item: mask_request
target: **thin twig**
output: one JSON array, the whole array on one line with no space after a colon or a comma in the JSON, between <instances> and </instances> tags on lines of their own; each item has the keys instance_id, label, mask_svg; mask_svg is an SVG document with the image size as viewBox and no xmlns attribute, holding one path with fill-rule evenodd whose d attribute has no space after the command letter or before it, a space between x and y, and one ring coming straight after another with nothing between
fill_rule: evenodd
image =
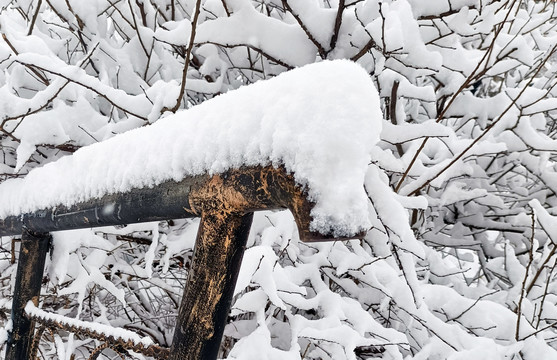
<instances>
[{"instance_id":1,"label":"thin twig","mask_svg":"<svg viewBox=\"0 0 557 360\"><path fill-rule=\"evenodd\" d=\"M292 14L292 15L296 21L302 29L306 34L308 38L316 47L321 58L325 59L327 55L327 53L323 47L323 45L318 42L313 35L309 30L302 20L299 15L295 13L288 3L288 0L282 0L282 3L286 11L287 11Z\"/></svg>"},{"instance_id":2,"label":"thin twig","mask_svg":"<svg viewBox=\"0 0 557 360\"><path fill-rule=\"evenodd\" d=\"M20 114L12 115L2 119L2 123L0 125L0 130L2 130L7 121L14 120L18 118L27 116L36 113L40 111L50 104L71 81L67 78L66 81L62 84L60 86L54 93L51 97L38 106L34 108L29 108L24 114ZM97 43L91 50L80 62L77 66L82 67L85 63L89 61L91 57L98 47L100 43ZM13 133L15 129L10 132Z\"/></svg>"},{"instance_id":3,"label":"thin twig","mask_svg":"<svg viewBox=\"0 0 557 360\"><path fill-rule=\"evenodd\" d=\"M522 313L522 303L525 296L526 298L526 284L528 277L530 268L533 262L534 234L535 236L535 214L532 208L531 217L531 230L532 232L530 240L530 249L528 253L529 255L529 259L526 267L525 272L524 278L522 283L520 296L518 304L517 313L517 318L515 336L515 340L519 342L520 336L520 324Z\"/></svg>"},{"instance_id":4,"label":"thin twig","mask_svg":"<svg viewBox=\"0 0 557 360\"><path fill-rule=\"evenodd\" d=\"M555 45L546 57L537 68L535 73L523 87L520 92L494 121L458 155L455 157L444 167L440 171L409 194L410 195L417 195L422 189L430 184L434 180L450 168L466 154L471 149L497 124L501 121L508 111L515 106L518 101L536 78L540 71L545 68L545 65L557 51L557 45ZM397 187L397 190L400 186L403 179L402 178Z\"/></svg>"},{"instance_id":5,"label":"thin twig","mask_svg":"<svg viewBox=\"0 0 557 360\"><path fill-rule=\"evenodd\" d=\"M48 86L49 84L49 80L42 74L33 67L33 66L26 64L27 65L23 65L30 70L35 75L36 75L43 84ZM19 53L7 37L5 33L1 32L3 33L1 34L3 39L10 48L15 55L19 55Z\"/></svg>"},{"instance_id":6,"label":"thin twig","mask_svg":"<svg viewBox=\"0 0 557 360\"><path fill-rule=\"evenodd\" d=\"M397 100L399 84L400 84L398 80L394 80L392 88L391 91L391 95L389 105L389 114L390 120L393 125L398 125L397 116L396 112ZM396 143L398 144L395 144L396 149L400 157L402 157L404 153L402 146L400 143Z\"/></svg>"},{"instance_id":7,"label":"thin twig","mask_svg":"<svg viewBox=\"0 0 557 360\"><path fill-rule=\"evenodd\" d=\"M75 12L72 7L69 1L70 0L65 0L67 6L69 11L73 14L77 22L78 26L80 30L83 30L85 26L85 24L81 18Z\"/></svg>"},{"instance_id":8,"label":"thin twig","mask_svg":"<svg viewBox=\"0 0 557 360\"><path fill-rule=\"evenodd\" d=\"M351 60L355 62L356 61L358 60L370 50L373 48L378 48L378 46L374 39L372 38L370 38L370 39L360 50L357 54L351 57Z\"/></svg>"},{"instance_id":9,"label":"thin twig","mask_svg":"<svg viewBox=\"0 0 557 360\"><path fill-rule=\"evenodd\" d=\"M494 290L493 292L487 293L480 296L474 301L474 303L467 308L458 315L449 319L446 320L448 321L455 321L457 320L469 311L475 306L482 300L487 297L493 295L499 291L500 290Z\"/></svg>"},{"instance_id":10,"label":"thin twig","mask_svg":"<svg viewBox=\"0 0 557 360\"><path fill-rule=\"evenodd\" d=\"M196 0L196 6L193 18L191 22L191 30L189 42L184 61L184 68L183 68L181 85L179 95L176 101L176 104L171 108L165 107L161 110L161 114L167 111L172 111L170 112L175 113L179 108L185 93L187 76L191 53L194 45L196 31L198 19L200 12L201 4L201 0Z\"/></svg>"},{"instance_id":11,"label":"thin twig","mask_svg":"<svg viewBox=\"0 0 557 360\"><path fill-rule=\"evenodd\" d=\"M526 295L527 293L528 295L535 285L540 275L548 263L553 257L555 254L557 250L557 246L553 244L553 247L547 257L539 268L539 269L534 276L532 280L526 290Z\"/></svg>"},{"instance_id":12,"label":"thin twig","mask_svg":"<svg viewBox=\"0 0 557 360\"><path fill-rule=\"evenodd\" d=\"M539 311L535 328L537 329L539 326L543 312L543 308L545 301L546 298L549 292L549 286L552 282L551 277L557 265L557 262L554 262L553 266L550 269L548 273L542 298L541 297Z\"/></svg>"},{"instance_id":13,"label":"thin twig","mask_svg":"<svg viewBox=\"0 0 557 360\"><path fill-rule=\"evenodd\" d=\"M342 17L345 7L345 0L340 0L339 3L335 20L335 23L330 43L330 49L328 52L332 51L335 47L338 39L340 29L342 22Z\"/></svg>"},{"instance_id":14,"label":"thin twig","mask_svg":"<svg viewBox=\"0 0 557 360\"><path fill-rule=\"evenodd\" d=\"M146 47L141 36L139 27L137 23L136 17L130 0L128 0L128 4L132 18L133 23L134 25L133 27L136 32L140 45L143 50L145 54L145 55L149 57L149 52Z\"/></svg>"},{"instance_id":15,"label":"thin twig","mask_svg":"<svg viewBox=\"0 0 557 360\"><path fill-rule=\"evenodd\" d=\"M227 5L226 0L221 0L223 7L228 17L230 17L231 16L231 12L229 10Z\"/></svg>"},{"instance_id":16,"label":"thin twig","mask_svg":"<svg viewBox=\"0 0 557 360\"><path fill-rule=\"evenodd\" d=\"M113 106L123 111L124 112L136 117L142 120L147 121L148 119L144 116L124 106L120 105L113 100L106 94L102 92L94 87L87 84L79 81L59 72L57 72L51 69L47 69L43 67L38 65L33 65L37 68L70 81L83 87L95 93L104 98Z\"/></svg>"},{"instance_id":17,"label":"thin twig","mask_svg":"<svg viewBox=\"0 0 557 360\"><path fill-rule=\"evenodd\" d=\"M27 33L28 36L32 34L34 26L36 22L36 20L40 11L41 6L42 4L42 0L38 0L34 14Z\"/></svg>"},{"instance_id":18,"label":"thin twig","mask_svg":"<svg viewBox=\"0 0 557 360\"><path fill-rule=\"evenodd\" d=\"M507 20L516 0L514 0L500 26L496 28L492 41L475 67L459 88L451 97L447 104L444 107L437 117L436 122L440 122L451 107L459 95L476 79L484 74L488 70L489 60L494 48L495 43L503 27L503 25ZM419 155L423 150L429 138L425 138L411 160L406 170L395 188L395 192L399 191L403 183L416 161ZM482 72L477 73L480 67L485 61L485 66Z\"/></svg>"}]
</instances>

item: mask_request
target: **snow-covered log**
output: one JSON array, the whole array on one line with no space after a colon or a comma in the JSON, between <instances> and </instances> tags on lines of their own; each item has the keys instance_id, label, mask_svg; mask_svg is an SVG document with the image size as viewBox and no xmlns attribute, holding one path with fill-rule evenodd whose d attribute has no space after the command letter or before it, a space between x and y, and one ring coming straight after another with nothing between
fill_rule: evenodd
<instances>
[{"instance_id":1,"label":"snow-covered log","mask_svg":"<svg viewBox=\"0 0 557 360\"><path fill-rule=\"evenodd\" d=\"M48 244L51 231L190 217L201 217L192 266L180 308L169 359L216 359L253 217L253 210L288 208L294 214L302 240L360 236L370 227L367 196L363 186L373 144L378 141L382 118L377 93L367 73L356 64L345 60L312 65L236 91L160 121L151 126L123 134L105 142L83 148L72 155L32 171L24 178L4 182L0 186L0 216L0 235L25 234L21 247L12 314L13 328L8 339L6 359L33 358L31 342L34 324L23 316L25 306L32 300L37 306L47 246L42 246L42 251L34 251L38 243ZM326 105L316 102L313 95L325 92ZM253 102L259 105L247 113L244 105Z\"/></svg>"},{"instance_id":2,"label":"snow-covered log","mask_svg":"<svg viewBox=\"0 0 557 360\"><path fill-rule=\"evenodd\" d=\"M288 72L270 80L256 83L217 97L200 105L158 121L153 125L130 131L105 141L82 148L73 154L34 170L24 178L5 181L0 186L0 219L62 206L69 207L109 195L127 193L135 189L147 189L171 181L178 182L193 176L221 174L229 170L247 166L265 166L284 167L315 205L312 210L310 230L323 234L346 237L362 233L370 228L368 201L363 184L372 149L379 139L382 119L378 95L371 79L362 67L349 61L325 61ZM111 212L109 205L101 211Z\"/></svg>"}]
</instances>

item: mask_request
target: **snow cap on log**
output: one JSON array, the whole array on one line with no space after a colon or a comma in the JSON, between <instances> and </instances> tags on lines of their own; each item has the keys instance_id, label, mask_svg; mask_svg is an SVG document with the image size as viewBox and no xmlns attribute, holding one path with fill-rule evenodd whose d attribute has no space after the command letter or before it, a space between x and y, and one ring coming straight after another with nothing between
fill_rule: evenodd
<instances>
[{"instance_id":1,"label":"snow cap on log","mask_svg":"<svg viewBox=\"0 0 557 360\"><path fill-rule=\"evenodd\" d=\"M179 181L188 176L220 173L244 166L283 166L306 192L310 200L315 204L311 212L310 231L340 237L351 237L368 230L370 226L367 196L363 186L372 147L378 142L381 129L382 116L377 92L370 77L364 69L351 61L337 60L311 64L227 93L184 111L165 117L152 125L133 130L79 150L72 155L33 170L24 179L12 179L0 184L0 217L23 214L60 205L69 206L111 194L127 192L133 189L152 187L171 180Z\"/></svg>"}]
</instances>

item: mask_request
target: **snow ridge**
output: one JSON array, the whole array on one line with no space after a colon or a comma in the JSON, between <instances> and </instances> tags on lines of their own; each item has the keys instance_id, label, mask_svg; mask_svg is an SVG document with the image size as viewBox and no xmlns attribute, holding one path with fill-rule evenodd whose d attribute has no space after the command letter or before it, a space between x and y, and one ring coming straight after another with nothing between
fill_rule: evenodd
<instances>
[{"instance_id":1,"label":"snow ridge","mask_svg":"<svg viewBox=\"0 0 557 360\"><path fill-rule=\"evenodd\" d=\"M351 236L370 228L368 201L363 185L372 147L378 142L381 129L382 116L377 92L367 72L357 64L343 59L308 65L280 75L272 79L256 83L217 97L192 108L161 119L152 125L130 131L105 141L82 148L72 155L31 171L25 178L8 180L0 185L0 217L17 215L60 205L70 206L91 199L136 188L151 187L170 180L179 181L188 175L215 174L243 166L270 165L283 165L287 171L294 173L296 181L307 188L310 197L316 204L312 212L311 231L338 236Z\"/></svg>"}]
</instances>

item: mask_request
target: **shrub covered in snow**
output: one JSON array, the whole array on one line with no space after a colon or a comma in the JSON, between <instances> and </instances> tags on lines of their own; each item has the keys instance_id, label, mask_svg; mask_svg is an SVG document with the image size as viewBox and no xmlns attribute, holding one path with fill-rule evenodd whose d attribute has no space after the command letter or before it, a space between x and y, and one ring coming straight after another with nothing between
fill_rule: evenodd
<instances>
[{"instance_id":1,"label":"shrub covered in snow","mask_svg":"<svg viewBox=\"0 0 557 360\"><path fill-rule=\"evenodd\" d=\"M226 92L323 59L349 59L362 65L378 88L384 117L379 142L370 147L371 159L364 177L371 227L365 239L328 243L301 244L289 212L256 214L221 352L222 358L235 359L514 359L557 358L557 284L555 277L557 242L557 167L555 163L557 100L557 4L553 1L527 0L280 0L90 0L0 0L0 117L1 178L24 177L30 170L122 132L153 123L179 109L191 108ZM167 346L199 222L189 220L70 232L56 234L41 308L69 316L127 328ZM40 350L45 359L83 357L98 343L76 337L46 334ZM0 242L0 322L7 325L13 272L14 242L6 238ZM338 86L334 80L309 94L312 107L324 106L328 87ZM352 94L348 88L339 94L349 105ZM251 114L261 107L255 102L243 110ZM280 104L284 94L277 93L268 102ZM0 329L0 345L5 339L5 331ZM143 245L128 242L137 238Z\"/></svg>"}]
</instances>

